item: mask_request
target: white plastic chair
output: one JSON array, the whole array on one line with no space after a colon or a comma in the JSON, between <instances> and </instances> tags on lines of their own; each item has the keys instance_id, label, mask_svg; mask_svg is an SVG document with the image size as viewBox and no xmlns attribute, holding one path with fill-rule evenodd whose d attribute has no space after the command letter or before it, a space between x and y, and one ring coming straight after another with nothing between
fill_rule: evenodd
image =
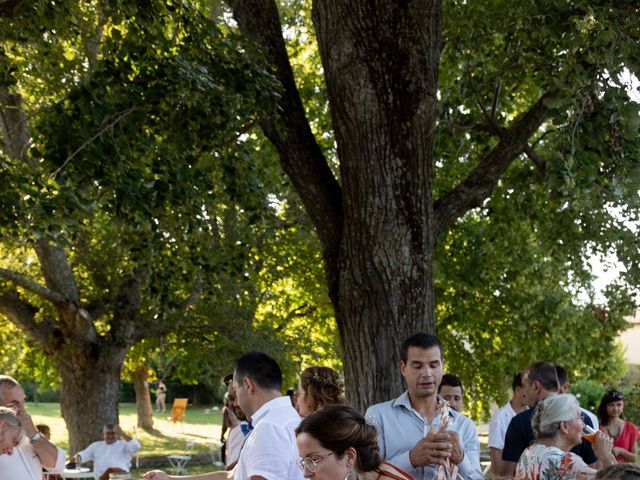
<instances>
[{"instance_id":1,"label":"white plastic chair","mask_svg":"<svg viewBox=\"0 0 640 480\"><path fill-rule=\"evenodd\" d=\"M209 452L211 457L211 461L213 465L218 466L225 466L221 460L221 449L222 443L214 439L209 445Z\"/></svg>"}]
</instances>

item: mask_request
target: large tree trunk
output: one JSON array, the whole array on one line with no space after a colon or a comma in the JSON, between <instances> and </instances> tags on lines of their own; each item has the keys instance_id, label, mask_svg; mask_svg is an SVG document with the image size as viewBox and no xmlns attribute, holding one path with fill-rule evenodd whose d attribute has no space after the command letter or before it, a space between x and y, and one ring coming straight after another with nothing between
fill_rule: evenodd
<instances>
[{"instance_id":1,"label":"large tree trunk","mask_svg":"<svg viewBox=\"0 0 640 480\"><path fill-rule=\"evenodd\" d=\"M418 331L434 332L434 300L432 276L434 237L431 191L432 156L437 106L437 76L440 47L440 5L438 1L390 2L373 8L370 2L314 1L313 17L325 73L340 161L344 206L344 226L339 258L339 286L333 297L344 353L345 374L350 403L361 408L397 395L402 387L399 371L400 347L405 338Z\"/></svg>"},{"instance_id":2,"label":"large tree trunk","mask_svg":"<svg viewBox=\"0 0 640 480\"><path fill-rule=\"evenodd\" d=\"M153 408L149 389L148 378L148 367L144 363L136 368L132 375L136 398L137 412L137 426L141 428L149 430L153 428Z\"/></svg>"},{"instance_id":3,"label":"large tree trunk","mask_svg":"<svg viewBox=\"0 0 640 480\"><path fill-rule=\"evenodd\" d=\"M73 455L93 442L102 439L102 427L108 423L118 423L118 395L122 363L128 349L120 348L98 349L89 344L83 349L74 348L71 355L59 356L54 357L60 371L62 383L61 400L61 408L69 433L69 454Z\"/></svg>"}]
</instances>

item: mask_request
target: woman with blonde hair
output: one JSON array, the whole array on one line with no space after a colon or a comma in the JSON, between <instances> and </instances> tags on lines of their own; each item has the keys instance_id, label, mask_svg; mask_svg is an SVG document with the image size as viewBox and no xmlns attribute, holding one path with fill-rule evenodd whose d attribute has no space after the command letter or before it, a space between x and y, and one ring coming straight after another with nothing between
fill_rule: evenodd
<instances>
[{"instance_id":1,"label":"woman with blonde hair","mask_svg":"<svg viewBox=\"0 0 640 480\"><path fill-rule=\"evenodd\" d=\"M296 404L299 413L303 418L327 405L336 404L345 405L344 384L338 372L328 367L313 366L303 370L300 376Z\"/></svg>"},{"instance_id":2,"label":"woman with blonde hair","mask_svg":"<svg viewBox=\"0 0 640 480\"><path fill-rule=\"evenodd\" d=\"M549 480L569 479L590 480L595 478L596 470L588 466L581 457L570 452L571 448L581 442L584 426L578 401L572 394L552 395L539 403L531 422L536 442L525 450L521 456L516 468L515 480L538 480L542 478ZM610 438L598 432L595 437L593 448L596 454L605 466L617 463L611 453L612 442Z\"/></svg>"}]
</instances>

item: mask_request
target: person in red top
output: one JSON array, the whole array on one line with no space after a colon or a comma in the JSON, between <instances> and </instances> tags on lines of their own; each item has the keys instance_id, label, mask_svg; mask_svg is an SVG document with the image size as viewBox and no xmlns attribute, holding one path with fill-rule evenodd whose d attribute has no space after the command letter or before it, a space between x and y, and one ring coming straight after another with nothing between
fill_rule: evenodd
<instances>
[{"instance_id":1,"label":"person in red top","mask_svg":"<svg viewBox=\"0 0 640 480\"><path fill-rule=\"evenodd\" d=\"M597 411L600 422L600 430L608 434L613 440L613 447L612 451L618 462L628 462L635 463L637 456L637 442L640 437L637 427L631 422L621 418L624 408L624 394L616 390L609 390L603 397Z\"/></svg>"}]
</instances>

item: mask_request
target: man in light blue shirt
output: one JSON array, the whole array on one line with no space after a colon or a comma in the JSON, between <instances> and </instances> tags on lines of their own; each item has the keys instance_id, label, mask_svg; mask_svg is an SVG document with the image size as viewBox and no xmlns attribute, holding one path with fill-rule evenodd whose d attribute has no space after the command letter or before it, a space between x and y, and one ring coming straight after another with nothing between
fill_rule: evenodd
<instances>
[{"instance_id":1,"label":"man in light blue shirt","mask_svg":"<svg viewBox=\"0 0 640 480\"><path fill-rule=\"evenodd\" d=\"M442 414L445 403L437 394L444 370L443 347L438 338L433 335L419 333L406 340L403 346L400 370L407 385L407 390L399 397L393 400L372 406L366 411L366 417L374 423L378 431L378 440L382 457L411 475L417 480L431 480L435 478L437 466L446 463L447 459L453 464L458 465L459 475L466 480L481 480L483 476L479 460L479 442L475 425L471 420L450 408L443 418ZM441 422L446 417L447 427L440 430Z\"/></svg>"}]
</instances>

